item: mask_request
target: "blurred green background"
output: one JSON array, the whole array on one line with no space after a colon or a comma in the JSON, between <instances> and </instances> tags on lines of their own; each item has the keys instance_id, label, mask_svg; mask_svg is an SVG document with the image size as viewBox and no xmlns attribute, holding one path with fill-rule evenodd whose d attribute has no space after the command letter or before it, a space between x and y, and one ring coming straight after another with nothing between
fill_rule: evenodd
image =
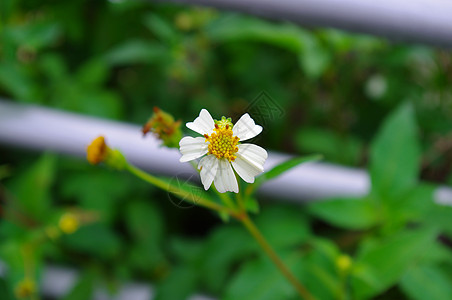
<instances>
[{"instance_id":1,"label":"blurred green background","mask_svg":"<svg viewBox=\"0 0 452 300\"><path fill-rule=\"evenodd\" d=\"M227 116L238 117L247 110L253 115L253 105L263 97L271 103L275 113L255 119L266 127L258 143L267 149L301 155L321 153L326 161L371 170L372 192L361 201L337 199L301 206L263 199L255 221L298 276L319 299L452 299L452 227L450 207L435 205L432 200L435 184L452 184L452 57L450 52L420 45L395 44L379 38L323 29L308 29L290 23L274 22L245 15L205 8L139 1L72 1L2 0L0 4L0 96L8 100L39 105L143 125L156 105L184 122L193 120L204 107L215 117ZM157 299L184 299L196 291L221 299L296 299L296 294L243 230L234 222L223 224L216 215L199 208L179 209L167 201L167 195L129 175L91 166L79 159L0 147L0 258L8 267L8 275L0 279L0 299L46 299L37 286L28 289L23 278L30 278L39 285L43 266L48 264L70 266L81 272L80 281L63 299L91 299L94 287L105 286L113 295L124 281L140 281L155 285ZM72 234L54 236L47 229L57 225L61 215L75 210L88 221Z\"/></svg>"}]
</instances>

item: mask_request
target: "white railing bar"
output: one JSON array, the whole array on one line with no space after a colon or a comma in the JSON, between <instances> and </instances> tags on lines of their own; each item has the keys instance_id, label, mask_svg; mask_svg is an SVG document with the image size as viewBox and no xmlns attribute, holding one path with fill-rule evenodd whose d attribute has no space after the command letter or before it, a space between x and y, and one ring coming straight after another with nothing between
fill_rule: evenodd
<instances>
[{"instance_id":1,"label":"white railing bar","mask_svg":"<svg viewBox=\"0 0 452 300\"><path fill-rule=\"evenodd\" d=\"M338 28L354 32L358 32L387 37L393 40L425 43L439 46L448 47L452 46L452 2L445 0L399 0L395 1L387 0L374 1L358 0L233 0L160 0L159 2L176 2L192 5L196 4L243 12L278 20L287 20L303 25Z\"/></svg>"},{"instance_id":2,"label":"white railing bar","mask_svg":"<svg viewBox=\"0 0 452 300\"><path fill-rule=\"evenodd\" d=\"M111 147L120 149L132 163L151 172L167 176L198 179L198 176L189 163L179 163L179 150L161 147L158 140L151 135L143 137L140 126L92 117L31 105L20 104L13 102L0 100L0 144L31 149L39 151L50 151L83 157L87 146L93 138L99 135L104 135ZM311 162L294 168L283 175L265 183L259 190L260 195L281 200L298 201L335 197L359 197L367 194L370 187L370 180L366 171L325 163L317 163ZM290 158L290 155L278 153L270 151L268 160L264 166L267 170L279 163ZM436 193L438 202L445 203L452 202L452 191L446 187L442 187ZM270 127L263 130L272 130Z\"/></svg>"},{"instance_id":3,"label":"white railing bar","mask_svg":"<svg viewBox=\"0 0 452 300\"><path fill-rule=\"evenodd\" d=\"M86 148L92 139L99 135L104 135L108 143L112 147L120 149L132 163L153 173L169 176L198 179L195 172L189 163L179 163L180 155L178 149L170 149L160 146L159 142L151 134L143 138L140 126L102 119L30 105L24 105L0 100L0 144L43 151L47 150L81 157L85 155ZM366 194L369 188L369 178L365 171L323 163L306 163L263 185L260 190L261 194L270 197L289 200L315 199L336 196L358 196ZM267 169L291 157L285 154L270 152L269 157L264 167Z\"/></svg>"}]
</instances>

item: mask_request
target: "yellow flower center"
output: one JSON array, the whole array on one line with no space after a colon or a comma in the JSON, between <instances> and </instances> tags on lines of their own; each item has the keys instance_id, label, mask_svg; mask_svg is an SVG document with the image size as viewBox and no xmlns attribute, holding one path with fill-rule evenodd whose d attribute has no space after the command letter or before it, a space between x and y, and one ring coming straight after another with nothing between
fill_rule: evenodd
<instances>
[{"instance_id":1,"label":"yellow flower center","mask_svg":"<svg viewBox=\"0 0 452 300\"><path fill-rule=\"evenodd\" d=\"M238 137L233 136L233 132L231 126L227 125L223 126L218 126L216 123L214 131L210 136L206 134L204 136L209 143L208 148L208 155L211 154L215 155L218 159L225 158L230 162L235 160L236 156L235 154L238 150L237 146L239 141Z\"/></svg>"}]
</instances>

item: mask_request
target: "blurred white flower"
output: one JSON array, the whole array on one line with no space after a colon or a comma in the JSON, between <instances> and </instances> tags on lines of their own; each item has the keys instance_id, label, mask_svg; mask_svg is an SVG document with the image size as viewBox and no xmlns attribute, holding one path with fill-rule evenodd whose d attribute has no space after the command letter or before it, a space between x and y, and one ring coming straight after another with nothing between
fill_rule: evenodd
<instances>
[{"instance_id":1,"label":"blurred white flower","mask_svg":"<svg viewBox=\"0 0 452 300\"><path fill-rule=\"evenodd\" d=\"M241 144L240 142L250 139L258 135L262 131L262 127L255 124L254 120L246 113L233 125L230 118L223 117L220 121L214 121L210 114L206 109L202 109L198 117L192 122L185 124L188 128L204 136L205 137L185 137L181 139L179 144L182 155L179 161L184 162L193 160L203 156L198 165L203 186L207 190L213 182L217 190L222 193L229 191L238 193L238 183L232 167L243 180L249 183L253 183L256 176L264 171L263 166L268 156L267 151L261 147L253 144Z\"/></svg>"}]
</instances>

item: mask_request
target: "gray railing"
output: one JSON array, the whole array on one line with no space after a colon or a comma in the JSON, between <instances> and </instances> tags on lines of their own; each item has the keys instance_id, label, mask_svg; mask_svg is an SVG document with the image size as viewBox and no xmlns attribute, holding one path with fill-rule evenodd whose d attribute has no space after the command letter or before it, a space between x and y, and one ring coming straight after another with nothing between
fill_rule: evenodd
<instances>
[{"instance_id":1,"label":"gray railing","mask_svg":"<svg viewBox=\"0 0 452 300\"><path fill-rule=\"evenodd\" d=\"M278 20L292 21L298 24L319 27L326 27L342 29L353 32L366 33L389 38L395 41L403 41L427 44L450 48L452 44L452 1L444 0L398 0L394 1L386 0L375 1L363 0L227 0L159 0L162 1L184 3L192 5L196 4L243 12Z\"/></svg>"}]
</instances>

